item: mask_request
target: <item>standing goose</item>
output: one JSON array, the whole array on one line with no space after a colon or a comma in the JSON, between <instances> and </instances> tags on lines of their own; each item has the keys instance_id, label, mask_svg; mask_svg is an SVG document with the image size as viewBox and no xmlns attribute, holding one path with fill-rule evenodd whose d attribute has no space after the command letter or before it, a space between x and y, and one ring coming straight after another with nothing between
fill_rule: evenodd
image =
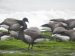
<instances>
[{"instance_id":1,"label":"standing goose","mask_svg":"<svg viewBox=\"0 0 75 56\"><path fill-rule=\"evenodd\" d=\"M18 29L22 26L24 26L24 30L25 28L26 30L27 26L25 22L28 22L28 19L27 18L23 18L23 20L17 20L12 18L8 18L4 20L0 25L6 25L8 26L8 33L10 29L11 30L20 30ZM6 27L7 26L5 26L5 27Z\"/></svg>"},{"instance_id":2,"label":"standing goose","mask_svg":"<svg viewBox=\"0 0 75 56\"><path fill-rule=\"evenodd\" d=\"M24 29L22 27L19 31L18 37L24 42L29 44L28 49L32 48L30 49L32 49L34 44L35 43L37 39L46 38L42 35L41 34L41 33L38 28L34 27L27 29L24 31ZM31 47L30 48L30 46L31 46Z\"/></svg>"}]
</instances>

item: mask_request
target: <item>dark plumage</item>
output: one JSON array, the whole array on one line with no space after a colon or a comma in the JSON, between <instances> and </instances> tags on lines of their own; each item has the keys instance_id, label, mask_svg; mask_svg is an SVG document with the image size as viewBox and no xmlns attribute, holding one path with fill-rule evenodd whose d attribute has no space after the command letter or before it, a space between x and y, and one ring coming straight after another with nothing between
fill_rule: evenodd
<instances>
[{"instance_id":1,"label":"dark plumage","mask_svg":"<svg viewBox=\"0 0 75 56\"><path fill-rule=\"evenodd\" d=\"M31 50L33 46L37 39L46 38L42 35L41 34L38 30L40 29L34 27L32 28L30 28L24 31L22 27L19 31L18 37L24 42L29 44L28 49L30 48L30 44L31 46ZM25 34L24 35L24 33L25 33Z\"/></svg>"},{"instance_id":2,"label":"dark plumage","mask_svg":"<svg viewBox=\"0 0 75 56\"><path fill-rule=\"evenodd\" d=\"M53 19L50 21L58 22L62 22L66 24L67 24L66 30L67 29L73 29L75 26L75 19L70 19L66 20L62 19Z\"/></svg>"},{"instance_id":3,"label":"dark plumage","mask_svg":"<svg viewBox=\"0 0 75 56\"><path fill-rule=\"evenodd\" d=\"M69 29L71 29L75 28L75 21L73 21L68 24Z\"/></svg>"},{"instance_id":4,"label":"dark plumage","mask_svg":"<svg viewBox=\"0 0 75 56\"><path fill-rule=\"evenodd\" d=\"M55 28L60 27L68 28L66 27L68 26L64 23L60 22L50 22L50 23L42 25L42 27L47 27L51 28L52 32L53 32Z\"/></svg>"},{"instance_id":5,"label":"dark plumage","mask_svg":"<svg viewBox=\"0 0 75 56\"><path fill-rule=\"evenodd\" d=\"M44 27L48 27L52 29L52 33L54 34L58 34L54 36L56 36L56 37L61 39L62 40L69 40L70 37L70 41L71 40L75 41L75 30L72 29L75 28L75 19L70 19L66 20L62 19L53 19L49 21L54 21L47 24L41 25ZM67 38L63 38L66 36L69 36Z\"/></svg>"},{"instance_id":6,"label":"dark plumage","mask_svg":"<svg viewBox=\"0 0 75 56\"><path fill-rule=\"evenodd\" d=\"M49 21L60 22L65 22L65 20L63 19L52 19Z\"/></svg>"},{"instance_id":7,"label":"dark plumage","mask_svg":"<svg viewBox=\"0 0 75 56\"><path fill-rule=\"evenodd\" d=\"M27 29L27 26L25 22L28 22L28 19L27 18L23 18L23 20L17 20L12 18L8 18L4 20L0 25L5 25L9 26L8 31L11 30L19 30L21 26L24 26L24 29Z\"/></svg>"},{"instance_id":8,"label":"dark plumage","mask_svg":"<svg viewBox=\"0 0 75 56\"><path fill-rule=\"evenodd\" d=\"M70 30L68 29L73 29L75 26L75 19L69 19L64 22L65 23L67 24L67 29Z\"/></svg>"},{"instance_id":9,"label":"dark plumage","mask_svg":"<svg viewBox=\"0 0 75 56\"><path fill-rule=\"evenodd\" d=\"M61 34L65 35L63 32L67 30L63 27L58 27L54 29L53 34Z\"/></svg>"},{"instance_id":10,"label":"dark plumage","mask_svg":"<svg viewBox=\"0 0 75 56\"><path fill-rule=\"evenodd\" d=\"M69 36L70 38L70 40L75 41L75 30L67 30L63 28L60 29L59 27L58 29L54 29L57 31L53 32L53 34L60 34L65 36Z\"/></svg>"},{"instance_id":11,"label":"dark plumage","mask_svg":"<svg viewBox=\"0 0 75 56\"><path fill-rule=\"evenodd\" d=\"M70 37L70 40L75 41L75 30L67 30L63 32Z\"/></svg>"},{"instance_id":12,"label":"dark plumage","mask_svg":"<svg viewBox=\"0 0 75 56\"><path fill-rule=\"evenodd\" d=\"M68 24L73 21L75 21L75 19L69 19L64 22L67 24Z\"/></svg>"}]
</instances>

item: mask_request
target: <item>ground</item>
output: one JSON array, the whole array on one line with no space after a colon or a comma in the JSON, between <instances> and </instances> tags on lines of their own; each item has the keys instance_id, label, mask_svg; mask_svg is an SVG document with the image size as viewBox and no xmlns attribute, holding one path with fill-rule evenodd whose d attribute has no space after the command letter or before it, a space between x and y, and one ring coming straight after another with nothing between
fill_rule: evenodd
<instances>
[{"instance_id":1,"label":"ground","mask_svg":"<svg viewBox=\"0 0 75 56\"><path fill-rule=\"evenodd\" d=\"M47 41L39 42L41 43L36 43L33 48L33 49L28 50L27 47L28 49L28 44L27 44L20 40L12 39L11 38L3 41L1 39L0 42L0 56L75 56L75 42L71 41L65 42L60 42L53 40L53 38L51 36L52 33L48 32L42 32L44 36L45 34L46 37L50 37L51 40Z\"/></svg>"},{"instance_id":2,"label":"ground","mask_svg":"<svg viewBox=\"0 0 75 56\"><path fill-rule=\"evenodd\" d=\"M20 40L17 40L13 39L15 40L10 40L0 41L0 56L75 56L75 42L70 41L68 42L60 42L52 41L48 41L44 42L46 41L39 43L35 44L33 48L33 49L28 50L28 48L27 50L28 44L24 43Z\"/></svg>"}]
</instances>

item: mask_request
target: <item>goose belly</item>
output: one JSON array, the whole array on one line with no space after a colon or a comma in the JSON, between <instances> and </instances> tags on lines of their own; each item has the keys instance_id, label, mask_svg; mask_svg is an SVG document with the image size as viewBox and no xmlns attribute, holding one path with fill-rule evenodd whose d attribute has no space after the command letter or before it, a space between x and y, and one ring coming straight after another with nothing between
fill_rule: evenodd
<instances>
[{"instance_id":1,"label":"goose belly","mask_svg":"<svg viewBox=\"0 0 75 56\"><path fill-rule=\"evenodd\" d=\"M38 38L40 39L37 39L34 41L35 43L45 41L47 39L43 38Z\"/></svg>"},{"instance_id":2,"label":"goose belly","mask_svg":"<svg viewBox=\"0 0 75 56\"><path fill-rule=\"evenodd\" d=\"M32 36L27 35L23 35L25 36L25 40L30 43L34 40L30 37Z\"/></svg>"}]
</instances>

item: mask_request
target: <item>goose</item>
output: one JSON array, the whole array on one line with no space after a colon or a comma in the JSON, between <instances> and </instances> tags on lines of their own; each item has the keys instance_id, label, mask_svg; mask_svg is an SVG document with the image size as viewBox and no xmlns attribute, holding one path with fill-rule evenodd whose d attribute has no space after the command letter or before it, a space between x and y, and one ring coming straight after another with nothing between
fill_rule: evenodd
<instances>
[{"instance_id":1,"label":"goose","mask_svg":"<svg viewBox=\"0 0 75 56\"><path fill-rule=\"evenodd\" d=\"M68 30L64 31L64 34L69 36L70 38L70 40L75 41L75 30Z\"/></svg>"},{"instance_id":2,"label":"goose","mask_svg":"<svg viewBox=\"0 0 75 56\"><path fill-rule=\"evenodd\" d=\"M54 30L56 31L52 33L55 34L60 34L65 36L69 36L70 38L70 40L75 41L75 30L68 30L63 28L61 29L57 28L59 29Z\"/></svg>"},{"instance_id":3,"label":"goose","mask_svg":"<svg viewBox=\"0 0 75 56\"><path fill-rule=\"evenodd\" d=\"M8 29L8 33L10 29L11 30L19 30L21 26L24 26L24 29L27 29L27 26L25 22L28 22L28 19L27 18L23 18L23 20L18 20L11 18L7 18L1 23L0 24L1 25L5 25L7 26L3 26Z\"/></svg>"},{"instance_id":4,"label":"goose","mask_svg":"<svg viewBox=\"0 0 75 56\"><path fill-rule=\"evenodd\" d=\"M63 27L58 27L54 29L53 34L61 34L59 33L64 34L63 32L67 30Z\"/></svg>"},{"instance_id":5,"label":"goose","mask_svg":"<svg viewBox=\"0 0 75 56\"><path fill-rule=\"evenodd\" d=\"M35 40L39 39L43 39L44 38L45 40L46 37L42 35L39 29L35 27L30 27L32 28L29 28L24 31L23 27L22 29L21 27L18 33L18 38L19 38L24 42L29 44L28 49L28 50L33 48L33 46L37 41Z\"/></svg>"},{"instance_id":6,"label":"goose","mask_svg":"<svg viewBox=\"0 0 75 56\"><path fill-rule=\"evenodd\" d=\"M58 22L62 22L66 24L67 24L67 29L70 30L68 29L73 29L75 26L75 19L70 19L66 20L62 19L53 19L50 21Z\"/></svg>"},{"instance_id":7,"label":"goose","mask_svg":"<svg viewBox=\"0 0 75 56\"><path fill-rule=\"evenodd\" d=\"M67 28L67 25L61 22L50 22L50 23L42 25L42 27L47 27L51 28L52 33L54 29L58 27L62 27Z\"/></svg>"}]
</instances>

